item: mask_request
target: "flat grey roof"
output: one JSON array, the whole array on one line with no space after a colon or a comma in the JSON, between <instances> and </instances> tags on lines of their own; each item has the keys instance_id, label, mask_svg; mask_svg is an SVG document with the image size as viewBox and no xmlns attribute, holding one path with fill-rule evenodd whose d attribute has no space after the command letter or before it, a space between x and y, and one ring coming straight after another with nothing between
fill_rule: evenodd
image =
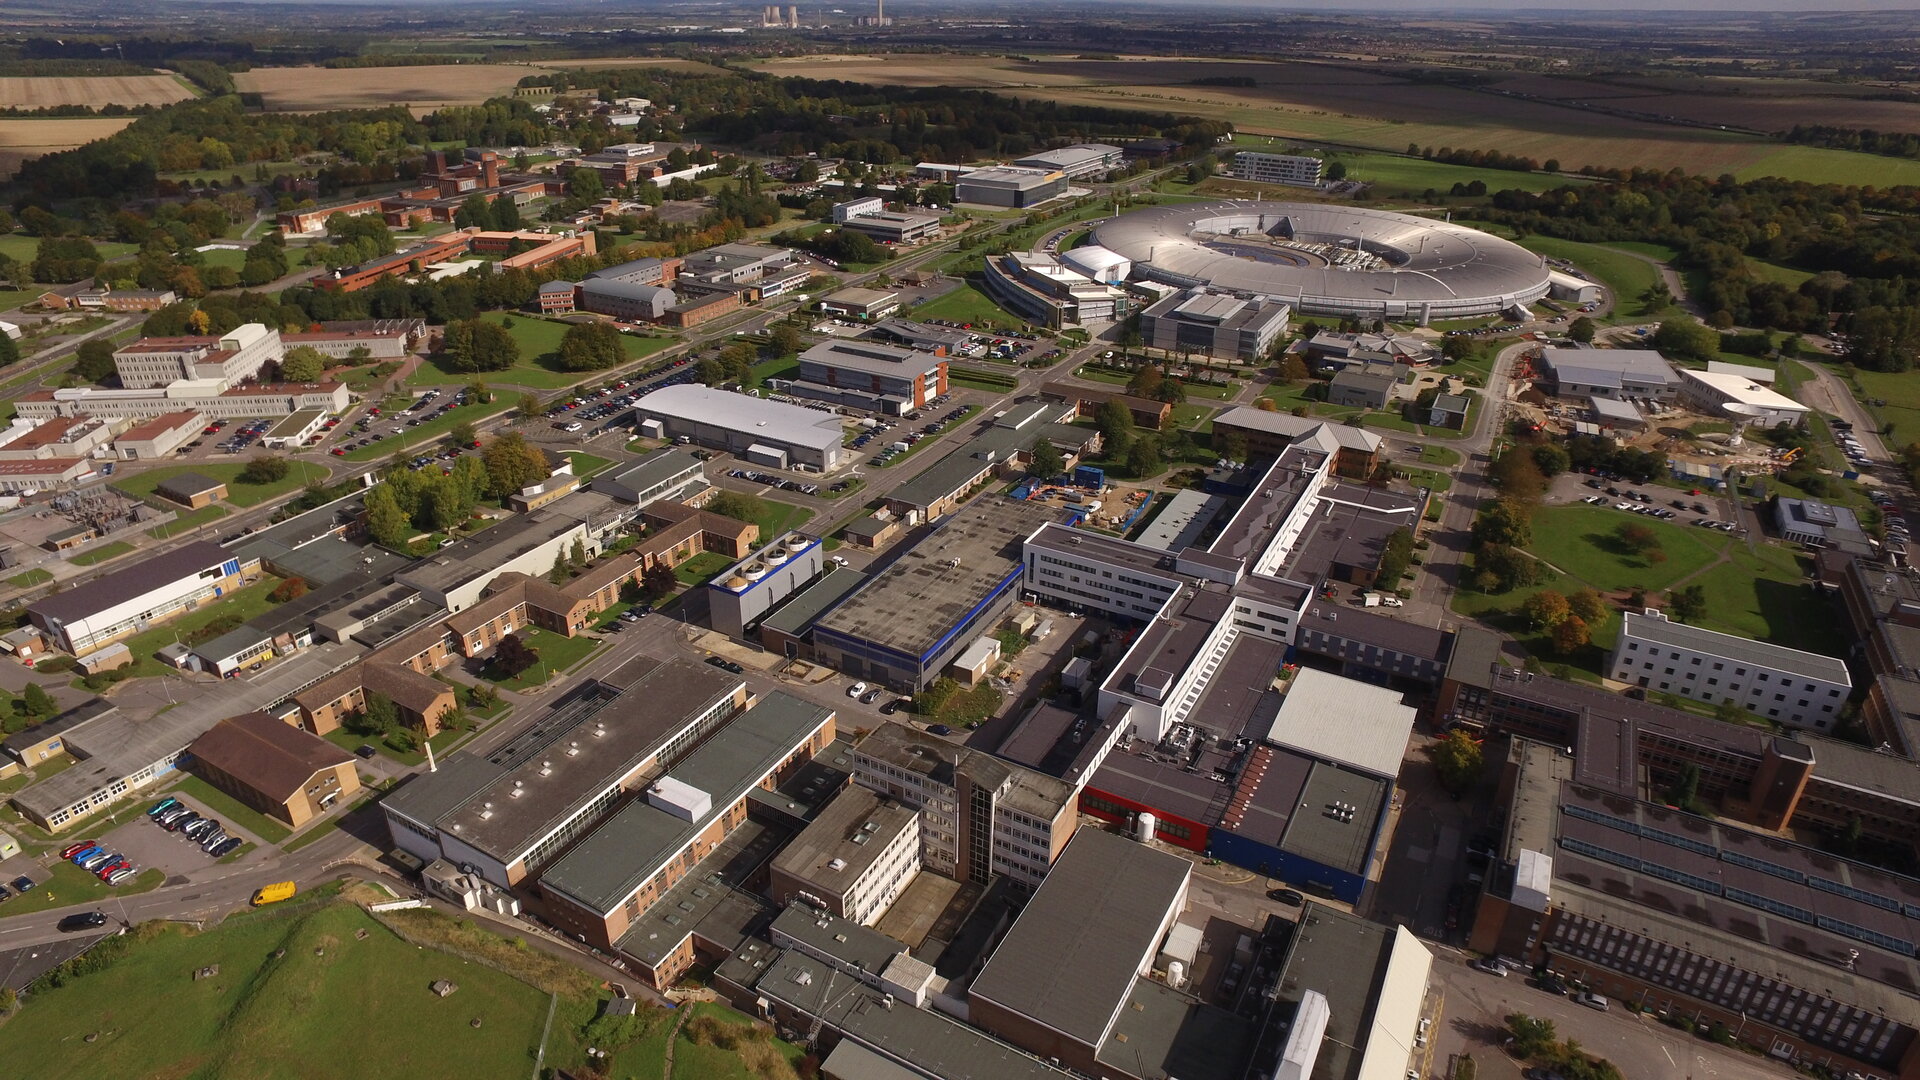
<instances>
[{"instance_id":1,"label":"flat grey roof","mask_svg":"<svg viewBox=\"0 0 1920 1080\"><path fill-rule=\"evenodd\" d=\"M1137 688L1141 683L1156 681L1163 675L1168 680L1188 668L1220 620L1226 618L1231 609L1231 593L1227 587L1217 582L1203 581L1188 586L1163 609L1164 614L1154 619L1143 629L1103 684L1120 692L1150 696Z\"/></svg>"},{"instance_id":2,"label":"flat grey roof","mask_svg":"<svg viewBox=\"0 0 1920 1080\"><path fill-rule=\"evenodd\" d=\"M763 629L769 628L798 637L809 629L819 617L866 582L868 575L848 567L836 567L827 574L790 597L770 615L759 621Z\"/></svg>"},{"instance_id":3,"label":"flat grey roof","mask_svg":"<svg viewBox=\"0 0 1920 1080\"><path fill-rule=\"evenodd\" d=\"M888 318L877 323L869 332L869 336L890 336L909 344L929 347L942 346L952 349L970 342L971 336L964 331L945 328L899 318Z\"/></svg>"},{"instance_id":4,"label":"flat grey roof","mask_svg":"<svg viewBox=\"0 0 1920 1080\"><path fill-rule=\"evenodd\" d=\"M1194 489L1187 489L1175 493L1134 542L1163 551L1179 551L1194 545L1212 522L1230 502L1226 497Z\"/></svg>"},{"instance_id":5,"label":"flat grey roof","mask_svg":"<svg viewBox=\"0 0 1920 1080\"><path fill-rule=\"evenodd\" d=\"M1192 1080L1238 1080L1246 1074L1255 1040L1256 1024L1226 1010L1207 1005L1182 992L1147 978L1137 978L1127 993L1125 1003L1106 1042L1097 1050L1097 1060L1129 1074Z\"/></svg>"},{"instance_id":6,"label":"flat grey roof","mask_svg":"<svg viewBox=\"0 0 1920 1080\"><path fill-rule=\"evenodd\" d=\"M835 974L825 962L793 950L777 949L763 942L750 941L719 967L716 974L811 1016L818 1016L848 1039L898 1063L911 1063L916 1075L931 1075L946 1080L1062 1080L1072 1075L932 1009L886 1006L883 992Z\"/></svg>"},{"instance_id":7,"label":"flat grey roof","mask_svg":"<svg viewBox=\"0 0 1920 1080\"><path fill-rule=\"evenodd\" d=\"M948 787L954 786L955 775L966 774L974 785L998 789L1007 786L1002 801L1007 805L1041 818L1052 819L1074 801L1076 788L1056 778L982 752L954 744L901 723L886 722L875 728L857 747L858 754L927 777Z\"/></svg>"},{"instance_id":8,"label":"flat grey roof","mask_svg":"<svg viewBox=\"0 0 1920 1080\"><path fill-rule=\"evenodd\" d=\"M775 914L774 904L752 891L750 884L789 833L783 829L749 818L719 843L691 872L646 909L615 945L621 951L651 966L658 965L691 935L697 935L717 950L733 951L748 943L752 935L762 932Z\"/></svg>"},{"instance_id":9,"label":"flat grey roof","mask_svg":"<svg viewBox=\"0 0 1920 1080\"><path fill-rule=\"evenodd\" d=\"M1240 292L1347 305L1356 302L1377 304L1383 299L1454 304L1478 299L1490 307L1545 294L1549 271L1542 258L1514 243L1462 225L1351 205L1224 201L1155 207L1127 213L1094 228L1093 241L1133 260L1137 267L1177 284L1209 283ZM1261 242L1284 240L1348 247L1360 240L1370 252L1392 251L1386 266L1372 269L1341 268L1300 248L1287 249L1291 259L1256 260L1217 242L1246 238Z\"/></svg>"},{"instance_id":10,"label":"flat grey roof","mask_svg":"<svg viewBox=\"0 0 1920 1080\"><path fill-rule=\"evenodd\" d=\"M568 897L595 912L606 914L622 903L664 863L710 825L714 816L725 812L834 714L831 710L775 690L713 734L666 775L711 796L712 808L699 822L688 822L641 799L629 803L544 872L540 887Z\"/></svg>"},{"instance_id":11,"label":"flat grey roof","mask_svg":"<svg viewBox=\"0 0 1920 1080\"><path fill-rule=\"evenodd\" d=\"M187 472L174 475L160 482L155 489L158 493L171 497L184 499L226 486L224 481L217 480L196 472Z\"/></svg>"},{"instance_id":12,"label":"flat grey roof","mask_svg":"<svg viewBox=\"0 0 1920 1080\"><path fill-rule=\"evenodd\" d=\"M690 453L675 447L667 447L652 452L595 476L590 484L597 490L613 485L620 489L611 493L625 497L625 491L643 492L657 485L666 483L689 472L700 473L703 469L702 462Z\"/></svg>"},{"instance_id":13,"label":"flat grey roof","mask_svg":"<svg viewBox=\"0 0 1920 1080\"><path fill-rule=\"evenodd\" d=\"M918 812L855 784L842 790L774 860L775 868L841 895L865 873L902 831L913 827Z\"/></svg>"},{"instance_id":14,"label":"flat grey roof","mask_svg":"<svg viewBox=\"0 0 1920 1080\"><path fill-rule=\"evenodd\" d=\"M791 903L777 916L769 928L769 934L777 941L782 935L840 961L845 966L877 974L896 956L909 951L905 944L859 923L832 915L803 903Z\"/></svg>"},{"instance_id":15,"label":"flat grey roof","mask_svg":"<svg viewBox=\"0 0 1920 1080\"><path fill-rule=\"evenodd\" d=\"M1014 404L936 462L889 492L888 499L924 508L950 496L995 463L1004 461L1013 453L1027 450L1043 436L1057 443L1083 444L1093 435L1093 431L1055 422L1069 412L1061 402L1027 401Z\"/></svg>"},{"instance_id":16,"label":"flat grey roof","mask_svg":"<svg viewBox=\"0 0 1920 1080\"><path fill-rule=\"evenodd\" d=\"M924 352L908 348L884 345L866 341L833 340L813 346L799 355L801 365L815 364L828 368L899 377L911 377L939 364L940 360Z\"/></svg>"},{"instance_id":17,"label":"flat grey roof","mask_svg":"<svg viewBox=\"0 0 1920 1080\"><path fill-rule=\"evenodd\" d=\"M1634 612L1626 612L1621 636L1676 649L1685 649L1787 673L1806 679L1815 679L1850 687L1851 681L1845 663L1840 659L1722 633Z\"/></svg>"},{"instance_id":18,"label":"flat grey roof","mask_svg":"<svg viewBox=\"0 0 1920 1080\"><path fill-rule=\"evenodd\" d=\"M542 837L578 813L607 788L633 773L643 761L659 752L669 738L740 690L741 679L708 665L677 659L664 661L623 692L590 682L543 710L533 727L490 756L504 771L486 787L473 789L468 799L433 823L474 847L507 863L520 857Z\"/></svg>"},{"instance_id":19,"label":"flat grey roof","mask_svg":"<svg viewBox=\"0 0 1920 1080\"><path fill-rule=\"evenodd\" d=\"M1389 779L1398 775L1417 712L1405 704L1402 692L1304 666L1295 672L1268 735L1270 741L1330 761L1350 765L1364 772Z\"/></svg>"},{"instance_id":20,"label":"flat grey roof","mask_svg":"<svg viewBox=\"0 0 1920 1080\"><path fill-rule=\"evenodd\" d=\"M1214 418L1215 428L1223 425L1274 434L1297 441L1318 435L1324 436L1341 448L1375 452L1382 446L1382 437L1364 429L1331 422L1324 418L1296 417L1288 413L1270 412L1247 406L1233 406Z\"/></svg>"},{"instance_id":21,"label":"flat grey roof","mask_svg":"<svg viewBox=\"0 0 1920 1080\"><path fill-rule=\"evenodd\" d=\"M984 998L1090 1046L1099 1046L1135 979L1139 960L1156 946L1162 929L1183 899L1191 866L1186 860L1098 829L1086 828L1078 831L969 989L970 996Z\"/></svg>"},{"instance_id":22,"label":"flat grey roof","mask_svg":"<svg viewBox=\"0 0 1920 1080\"><path fill-rule=\"evenodd\" d=\"M817 627L848 637L873 642L923 662L965 621L972 608L988 599L1011 577L1022 573L1022 540L1042 525L1058 519L1057 509L989 494L977 497L943 520L934 530L817 622Z\"/></svg>"},{"instance_id":23,"label":"flat grey roof","mask_svg":"<svg viewBox=\"0 0 1920 1080\"><path fill-rule=\"evenodd\" d=\"M28 611L50 621L69 622L81 620L170 584L219 566L234 556L219 545L208 541L196 541L180 547L146 556L136 565L113 571L86 583L65 588L28 606Z\"/></svg>"},{"instance_id":24,"label":"flat grey roof","mask_svg":"<svg viewBox=\"0 0 1920 1080\"><path fill-rule=\"evenodd\" d=\"M445 592L484 576L490 576L515 559L576 528L592 514L605 513L620 504L610 497L593 491L577 491L530 513L513 516L454 544L398 575L399 580L422 588Z\"/></svg>"},{"instance_id":25,"label":"flat grey roof","mask_svg":"<svg viewBox=\"0 0 1920 1080\"><path fill-rule=\"evenodd\" d=\"M1668 361L1655 350L1582 348L1578 349L1545 348L1542 352L1542 363L1560 382L1573 382L1589 385L1623 387L1628 384L1663 386L1679 381Z\"/></svg>"},{"instance_id":26,"label":"flat grey roof","mask_svg":"<svg viewBox=\"0 0 1920 1080\"><path fill-rule=\"evenodd\" d=\"M1366 1055L1368 1037L1393 948L1393 927L1369 922L1332 907L1308 900L1281 970L1275 1018L1290 1024L1305 991L1316 991L1328 999L1329 1015L1310 1080L1358 1080Z\"/></svg>"},{"instance_id":27,"label":"flat grey roof","mask_svg":"<svg viewBox=\"0 0 1920 1080\"><path fill-rule=\"evenodd\" d=\"M1323 865L1357 875L1364 875L1372 854L1376 830L1391 781L1322 762L1313 762L1299 791L1285 793L1296 808L1279 840L1279 847ZM1352 808L1351 820L1334 818L1327 809L1335 802Z\"/></svg>"},{"instance_id":28,"label":"flat grey roof","mask_svg":"<svg viewBox=\"0 0 1920 1080\"><path fill-rule=\"evenodd\" d=\"M649 302L659 300L671 305L677 299L671 289L656 285L632 282L609 277L590 277L579 283L579 290L586 296L600 296Z\"/></svg>"},{"instance_id":29,"label":"flat grey roof","mask_svg":"<svg viewBox=\"0 0 1920 1080\"><path fill-rule=\"evenodd\" d=\"M658 389L640 398L633 406L639 415L665 417L751 435L758 440L772 440L801 446L838 449L843 436L841 421L833 414L694 384L685 384Z\"/></svg>"}]
</instances>

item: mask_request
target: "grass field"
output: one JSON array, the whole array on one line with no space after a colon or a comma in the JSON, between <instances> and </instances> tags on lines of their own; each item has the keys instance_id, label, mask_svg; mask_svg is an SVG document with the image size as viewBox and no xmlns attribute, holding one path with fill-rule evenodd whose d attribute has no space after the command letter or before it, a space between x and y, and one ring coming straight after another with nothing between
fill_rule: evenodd
<instances>
[{"instance_id":1,"label":"grass field","mask_svg":"<svg viewBox=\"0 0 1920 1080\"><path fill-rule=\"evenodd\" d=\"M261 93L268 111L313 111L378 107L393 104L422 108L477 103L506 93L531 72L524 66L475 64L372 68L265 67L235 74L235 84L240 91Z\"/></svg>"},{"instance_id":2,"label":"grass field","mask_svg":"<svg viewBox=\"0 0 1920 1080\"><path fill-rule=\"evenodd\" d=\"M190 776L175 788L174 792L191 798L221 817L268 843L276 844L292 833L286 826L245 805L196 776Z\"/></svg>"},{"instance_id":3,"label":"grass field","mask_svg":"<svg viewBox=\"0 0 1920 1080\"><path fill-rule=\"evenodd\" d=\"M1859 370L1853 376L1859 387L1861 398L1875 398L1885 400L1885 405L1871 406L1869 410L1884 422L1892 425L1892 434L1883 439L1890 448L1896 449L1920 440L1920 380L1911 373L1876 372Z\"/></svg>"},{"instance_id":4,"label":"grass field","mask_svg":"<svg viewBox=\"0 0 1920 1080\"><path fill-rule=\"evenodd\" d=\"M1495 150L1558 162L1569 171L1586 165L1676 167L1710 176L1732 171L1740 179L1768 175L1811 181L1887 186L1920 182L1920 162L1791 145L1733 132L1682 128L1457 86L1438 85L1339 62L1273 62L1142 57L1095 61L1054 55L1020 59L1004 56L905 54L896 56L789 57L760 61L753 65L766 72L900 85L989 86L1023 98L1124 109L1188 114L1233 122L1239 132L1288 138L1312 149L1350 147L1400 152L1410 143ZM1808 94L1798 98L1758 98L1740 92L1642 91L1632 108L1681 115L1700 110L1729 117L1765 116L1754 126L1774 130L1836 114L1846 114L1845 126L1864 126L1848 109L1858 104ZM1193 80L1223 74L1251 77L1253 88L1194 86ZM1906 104L1909 125L1920 112ZM1752 123L1723 118L1715 123Z\"/></svg>"},{"instance_id":5,"label":"grass field","mask_svg":"<svg viewBox=\"0 0 1920 1080\"><path fill-rule=\"evenodd\" d=\"M135 658L130 669L133 677L150 677L166 675L173 670L152 657L154 653L177 640L190 641L194 632L221 618L234 617L243 622L264 613L274 605L268 594L279 585L281 579L267 574L254 584L228 593L214 602L204 603L194 610L170 621L156 625L124 641Z\"/></svg>"},{"instance_id":6,"label":"grass field","mask_svg":"<svg viewBox=\"0 0 1920 1080\"><path fill-rule=\"evenodd\" d=\"M135 548L125 541L110 541L110 542L93 547L71 557L69 561L78 566L92 566L131 552Z\"/></svg>"},{"instance_id":7,"label":"grass field","mask_svg":"<svg viewBox=\"0 0 1920 1080\"><path fill-rule=\"evenodd\" d=\"M21 119L0 119L0 179L12 175L22 160L76 147L114 134L132 122L133 117L96 118Z\"/></svg>"},{"instance_id":8,"label":"grass field","mask_svg":"<svg viewBox=\"0 0 1920 1080\"><path fill-rule=\"evenodd\" d=\"M1532 552L1539 558L1584 583L1602 591L1619 591L1640 588L1659 591L1707 566L1727 544L1724 534L1686 528L1597 506L1575 505L1539 509L1534 515ZM1616 538L1616 530L1631 522L1652 530L1667 558L1663 563L1626 551Z\"/></svg>"},{"instance_id":9,"label":"grass field","mask_svg":"<svg viewBox=\"0 0 1920 1080\"><path fill-rule=\"evenodd\" d=\"M521 315L491 313L482 317L499 325L512 320L509 333L520 347L520 360L514 367L501 371L480 373L490 386L516 386L539 390L558 389L603 376L602 372L571 372L560 369L557 353L568 324ZM475 374L454 372L443 367L437 355L422 363L407 381L407 386L431 386L463 385L475 378ZM675 343L674 339L632 335L621 335L628 360L640 360Z\"/></svg>"},{"instance_id":10,"label":"grass field","mask_svg":"<svg viewBox=\"0 0 1920 1080\"><path fill-rule=\"evenodd\" d=\"M248 467L243 455L234 462L162 467L117 479L111 486L131 496L171 507L175 505L160 499L154 494L156 487L170 477L187 473L197 473L228 484L228 496L224 501L234 507L246 508L298 490L311 480L325 478L326 469L308 462L290 461L290 468L284 479L265 484L249 484L238 480L239 473Z\"/></svg>"},{"instance_id":11,"label":"grass field","mask_svg":"<svg viewBox=\"0 0 1920 1080\"><path fill-rule=\"evenodd\" d=\"M227 509L219 504L213 504L195 510L184 512L172 521L147 530L147 535L161 540L188 532L209 522L217 520L227 515Z\"/></svg>"},{"instance_id":12,"label":"grass field","mask_svg":"<svg viewBox=\"0 0 1920 1080\"><path fill-rule=\"evenodd\" d=\"M570 460L573 475L584 480L616 464L610 459L583 452L569 452L564 455Z\"/></svg>"},{"instance_id":13,"label":"grass field","mask_svg":"<svg viewBox=\"0 0 1920 1080\"><path fill-rule=\"evenodd\" d=\"M976 284L970 280L967 284L934 300L923 303L912 309L911 317L918 320L940 319L963 324L970 323L977 326L1025 327L1026 323L999 306Z\"/></svg>"},{"instance_id":14,"label":"grass field","mask_svg":"<svg viewBox=\"0 0 1920 1080\"><path fill-rule=\"evenodd\" d=\"M1644 291L1661 279L1655 266L1624 251L1607 246L1540 236L1529 236L1519 242L1523 247L1550 257L1565 259L1607 286L1614 296L1615 306L1609 320L1617 322L1636 322L1655 318L1665 309L1651 309L1639 298Z\"/></svg>"},{"instance_id":15,"label":"grass field","mask_svg":"<svg viewBox=\"0 0 1920 1080\"><path fill-rule=\"evenodd\" d=\"M104 971L71 979L57 990L31 996L8 1023L12 1065L22 1074L50 1080L119 1076L292 1077L319 1074L301 1063L324 1064L327 1074L355 1076L519 1076L530 1070L549 1012L549 995L506 974L403 940L352 904L267 910L230 919L216 929L197 934L180 925L153 924L140 928L130 952ZM440 978L456 983L458 992L443 999L427 988ZM189 973L214 964L221 972L212 978L192 979Z\"/></svg>"},{"instance_id":16,"label":"grass field","mask_svg":"<svg viewBox=\"0 0 1920 1080\"><path fill-rule=\"evenodd\" d=\"M715 552L704 552L679 564L675 569L675 577L683 584L696 587L705 584L718 574L733 564L734 560L721 553Z\"/></svg>"},{"instance_id":17,"label":"grass field","mask_svg":"<svg viewBox=\"0 0 1920 1080\"><path fill-rule=\"evenodd\" d=\"M1843 629L1833 598L1818 594L1810 584L1800 554L1785 548L1764 544L1751 551L1738 542L1729 546L1729 562L1711 567L1694 580L1707 594L1706 613L1700 624L1706 628L1817 653L1832 651L1834 641L1843 640Z\"/></svg>"},{"instance_id":18,"label":"grass field","mask_svg":"<svg viewBox=\"0 0 1920 1080\"><path fill-rule=\"evenodd\" d=\"M567 637L536 627L527 627L518 632L522 640L539 654L539 662L512 679L489 679L505 689L516 691L539 685L579 663L597 648L601 642L586 636Z\"/></svg>"},{"instance_id":19,"label":"grass field","mask_svg":"<svg viewBox=\"0 0 1920 1080\"><path fill-rule=\"evenodd\" d=\"M104 903L116 896L129 895L150 891L165 882L165 872L155 868L143 868L132 879L124 881L119 886L108 886L93 874L56 857L47 868L48 872L37 888L14 898L6 904L7 915L13 916L84 903ZM76 829L74 843L84 828Z\"/></svg>"},{"instance_id":20,"label":"grass field","mask_svg":"<svg viewBox=\"0 0 1920 1080\"><path fill-rule=\"evenodd\" d=\"M1444 196L1455 183L1468 184L1478 181L1485 184L1489 192L1511 189L1539 192L1591 181L1549 173L1533 173L1453 165L1405 155L1334 149L1324 151L1326 162L1339 162L1347 168L1347 179L1369 183L1372 197L1419 198L1429 188ZM1283 153L1287 147L1300 147L1299 141L1240 135L1235 137L1234 146Z\"/></svg>"},{"instance_id":21,"label":"grass field","mask_svg":"<svg viewBox=\"0 0 1920 1080\"><path fill-rule=\"evenodd\" d=\"M23 263L30 263L37 257L39 238L22 234L14 233L0 235L0 254ZM94 246L102 258L113 259L132 254L139 249L134 245L116 242L95 240ZM39 296L39 290L22 290L30 293L29 299ZM0 126L7 122L0 120Z\"/></svg>"},{"instance_id":22,"label":"grass field","mask_svg":"<svg viewBox=\"0 0 1920 1080\"><path fill-rule=\"evenodd\" d=\"M21 587L30 587L53 580L52 572L39 568L32 568L6 579L11 584Z\"/></svg>"},{"instance_id":23,"label":"grass field","mask_svg":"<svg viewBox=\"0 0 1920 1080\"><path fill-rule=\"evenodd\" d=\"M98 107L113 104L128 106L169 104L193 96L186 86L171 76L154 74L137 76L33 77L0 77L0 108L13 107L32 109L63 105L84 105Z\"/></svg>"}]
</instances>

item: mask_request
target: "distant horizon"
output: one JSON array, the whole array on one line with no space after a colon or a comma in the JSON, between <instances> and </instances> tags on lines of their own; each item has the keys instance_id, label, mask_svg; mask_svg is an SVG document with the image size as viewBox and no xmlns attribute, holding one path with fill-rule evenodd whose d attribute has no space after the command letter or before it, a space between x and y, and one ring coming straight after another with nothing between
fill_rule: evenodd
<instances>
[{"instance_id":1,"label":"distant horizon","mask_svg":"<svg viewBox=\"0 0 1920 1080\"><path fill-rule=\"evenodd\" d=\"M1477 0L1469 4L1450 3L1445 0L1317 0L1313 3L1250 3L1245 0L1116 0L1111 4L1069 3L1069 7L1113 7L1117 8L1192 7L1227 8L1275 14L1341 12L1386 13L1412 11L1433 15L1536 14L1543 16L1610 15L1626 10L1677 14L1796 14L1816 18L1896 11L1920 11L1920 0L1846 0L1843 7L1809 10L1806 0L1620 0L1614 3L1586 2L1557 6L1537 0ZM215 7L325 7L330 6L447 7L446 0L226 0ZM968 6L1008 7L1004 0L890 0L901 14L910 18L918 11ZM588 3L565 2L584 11L678 9L691 15L686 6L672 2L648 3L643 0L594 0ZM465 0L471 7L546 8L565 6L563 0ZM743 6L737 13L729 3L710 4L714 20L751 15ZM840 0L800 6L817 10L851 6L864 7L868 0ZM181 5L189 0L161 0ZM194 0L203 10L208 5Z\"/></svg>"}]
</instances>

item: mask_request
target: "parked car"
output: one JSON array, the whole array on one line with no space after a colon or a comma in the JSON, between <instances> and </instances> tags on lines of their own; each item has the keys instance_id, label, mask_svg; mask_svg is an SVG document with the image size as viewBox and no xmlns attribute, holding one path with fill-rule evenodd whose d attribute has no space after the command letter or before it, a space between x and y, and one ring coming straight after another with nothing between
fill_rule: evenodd
<instances>
[{"instance_id":1,"label":"parked car","mask_svg":"<svg viewBox=\"0 0 1920 1080\"><path fill-rule=\"evenodd\" d=\"M156 817L175 806L180 805L179 800L169 795L147 811L147 816Z\"/></svg>"},{"instance_id":2,"label":"parked car","mask_svg":"<svg viewBox=\"0 0 1920 1080\"><path fill-rule=\"evenodd\" d=\"M911 699L903 698L896 698L881 706L879 712L884 715L891 715L911 705Z\"/></svg>"},{"instance_id":3,"label":"parked car","mask_svg":"<svg viewBox=\"0 0 1920 1080\"><path fill-rule=\"evenodd\" d=\"M1574 997L1575 1003L1600 1011L1608 1011L1610 1007L1608 999L1603 996L1595 994L1589 991L1582 991Z\"/></svg>"},{"instance_id":4,"label":"parked car","mask_svg":"<svg viewBox=\"0 0 1920 1080\"><path fill-rule=\"evenodd\" d=\"M104 849L96 844L91 844L69 857L69 861L78 867L96 856L104 853Z\"/></svg>"},{"instance_id":5,"label":"parked car","mask_svg":"<svg viewBox=\"0 0 1920 1080\"><path fill-rule=\"evenodd\" d=\"M363 759L370 760L377 756L377 749L370 744L363 744L355 749L355 754Z\"/></svg>"},{"instance_id":6,"label":"parked car","mask_svg":"<svg viewBox=\"0 0 1920 1080\"><path fill-rule=\"evenodd\" d=\"M209 855L217 859L228 854L241 845L242 841L239 837L229 837L208 851Z\"/></svg>"},{"instance_id":7,"label":"parked car","mask_svg":"<svg viewBox=\"0 0 1920 1080\"><path fill-rule=\"evenodd\" d=\"M1267 891L1268 899L1290 906L1300 906L1304 900L1303 894L1295 890L1283 888L1276 888Z\"/></svg>"},{"instance_id":8,"label":"parked car","mask_svg":"<svg viewBox=\"0 0 1920 1080\"><path fill-rule=\"evenodd\" d=\"M1476 970L1505 979L1508 975L1508 971L1505 965L1490 957L1483 957L1473 960L1470 966Z\"/></svg>"},{"instance_id":9,"label":"parked car","mask_svg":"<svg viewBox=\"0 0 1920 1080\"><path fill-rule=\"evenodd\" d=\"M15 893L24 894L35 888L37 884L32 878L23 875L13 879L10 883Z\"/></svg>"},{"instance_id":10,"label":"parked car","mask_svg":"<svg viewBox=\"0 0 1920 1080\"><path fill-rule=\"evenodd\" d=\"M847 693L848 697L857 699L862 695L866 693L869 688L868 684L863 681L858 681L848 688Z\"/></svg>"},{"instance_id":11,"label":"parked car","mask_svg":"<svg viewBox=\"0 0 1920 1080\"><path fill-rule=\"evenodd\" d=\"M863 704L872 704L877 701L882 692L882 688L876 686L871 688L865 693L860 696L859 701Z\"/></svg>"},{"instance_id":12,"label":"parked car","mask_svg":"<svg viewBox=\"0 0 1920 1080\"><path fill-rule=\"evenodd\" d=\"M91 872L96 872L102 867L119 860L123 857L117 853L102 851L89 857L79 864L81 868Z\"/></svg>"},{"instance_id":13,"label":"parked car","mask_svg":"<svg viewBox=\"0 0 1920 1080\"><path fill-rule=\"evenodd\" d=\"M96 841L89 840L72 845L65 849L61 853L61 858L66 859L71 859L80 852L90 847L96 846Z\"/></svg>"},{"instance_id":14,"label":"parked car","mask_svg":"<svg viewBox=\"0 0 1920 1080\"><path fill-rule=\"evenodd\" d=\"M108 920L104 912L95 911L91 912L78 913L62 918L57 925L59 932L70 933L99 928L105 926Z\"/></svg>"}]
</instances>

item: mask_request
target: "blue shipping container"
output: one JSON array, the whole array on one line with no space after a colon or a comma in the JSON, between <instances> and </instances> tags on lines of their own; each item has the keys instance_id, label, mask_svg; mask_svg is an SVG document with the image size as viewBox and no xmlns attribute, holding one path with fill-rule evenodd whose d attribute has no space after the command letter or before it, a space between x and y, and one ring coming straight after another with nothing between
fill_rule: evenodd
<instances>
[{"instance_id":1,"label":"blue shipping container","mask_svg":"<svg viewBox=\"0 0 1920 1080\"><path fill-rule=\"evenodd\" d=\"M1073 482L1075 486L1085 487L1098 490L1105 486L1104 469L1094 466L1082 465L1076 467L1073 474Z\"/></svg>"}]
</instances>

